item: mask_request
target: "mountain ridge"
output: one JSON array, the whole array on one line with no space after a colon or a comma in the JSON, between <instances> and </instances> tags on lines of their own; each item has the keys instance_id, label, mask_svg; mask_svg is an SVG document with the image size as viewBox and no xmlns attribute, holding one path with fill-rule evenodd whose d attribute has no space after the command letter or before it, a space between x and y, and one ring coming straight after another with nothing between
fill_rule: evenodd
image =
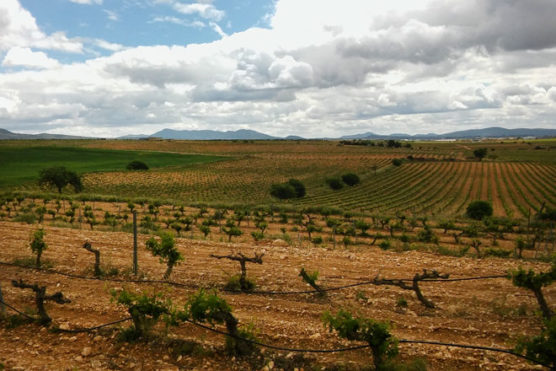
<instances>
[{"instance_id":1,"label":"mountain ridge","mask_svg":"<svg viewBox=\"0 0 556 371\"><path fill-rule=\"evenodd\" d=\"M141 134L137 135L131 134L113 139L136 140L155 138L181 140L299 140L310 139L333 140L386 140L390 139L403 140L436 140L459 139L499 138L512 137L535 137L539 138L556 137L556 129L536 128L526 128L508 129L501 127L490 127L479 129L471 129L441 134L432 133L411 135L402 133L384 134L378 134L371 132L343 136L335 138L305 138L295 135L290 135L283 137L272 136L254 130L244 129L233 131L199 130L177 130L165 128L150 135ZM14 133L0 127L0 140L43 139L96 139L91 137L41 133L37 134L28 134Z\"/></svg>"}]
</instances>

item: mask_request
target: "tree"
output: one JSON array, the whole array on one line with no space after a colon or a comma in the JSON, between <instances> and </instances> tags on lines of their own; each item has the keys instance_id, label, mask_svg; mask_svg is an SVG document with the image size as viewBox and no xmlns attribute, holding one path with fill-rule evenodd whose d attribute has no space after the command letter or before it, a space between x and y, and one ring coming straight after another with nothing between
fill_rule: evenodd
<instances>
[{"instance_id":1,"label":"tree","mask_svg":"<svg viewBox=\"0 0 556 371\"><path fill-rule=\"evenodd\" d=\"M486 148L479 148L473 151L473 153L474 157L480 161L487 155L488 151L488 149Z\"/></svg>"},{"instance_id":2,"label":"tree","mask_svg":"<svg viewBox=\"0 0 556 371\"><path fill-rule=\"evenodd\" d=\"M360 179L358 175L353 173L347 173L343 175L342 176L342 181L349 186L353 186L360 183Z\"/></svg>"},{"instance_id":3,"label":"tree","mask_svg":"<svg viewBox=\"0 0 556 371\"><path fill-rule=\"evenodd\" d=\"M326 179L326 183L328 184L331 189L336 190L343 188L343 184L339 177L331 177Z\"/></svg>"},{"instance_id":4,"label":"tree","mask_svg":"<svg viewBox=\"0 0 556 371\"><path fill-rule=\"evenodd\" d=\"M279 199L288 199L296 197L296 192L295 188L291 185L287 183L285 184L273 184L271 185L270 194L274 197L275 197Z\"/></svg>"},{"instance_id":5,"label":"tree","mask_svg":"<svg viewBox=\"0 0 556 371\"><path fill-rule=\"evenodd\" d=\"M470 218L477 220L481 220L486 217L493 215L493 209L490 203L486 201L478 200L471 202L468 206L466 210L466 215Z\"/></svg>"},{"instance_id":6,"label":"tree","mask_svg":"<svg viewBox=\"0 0 556 371\"><path fill-rule=\"evenodd\" d=\"M83 190L83 186L81 181L81 177L74 172L68 170L64 167L54 167L41 170L39 174L39 187L50 187L55 186L60 194L63 188L67 185L71 185L77 193Z\"/></svg>"},{"instance_id":7,"label":"tree","mask_svg":"<svg viewBox=\"0 0 556 371\"><path fill-rule=\"evenodd\" d=\"M273 184L271 185L270 194L274 197L281 199L300 198L304 197L306 193L305 185L300 181L296 179L290 179L287 183Z\"/></svg>"},{"instance_id":8,"label":"tree","mask_svg":"<svg viewBox=\"0 0 556 371\"><path fill-rule=\"evenodd\" d=\"M161 232L160 237L161 241L159 242L153 237L146 241L146 246L149 251L155 256L159 256L161 261L165 261L167 265L167 269L162 279L168 279L172 271L173 266L184 260L183 256L179 252L175 246L174 238L172 234L167 232Z\"/></svg>"},{"instance_id":9,"label":"tree","mask_svg":"<svg viewBox=\"0 0 556 371\"><path fill-rule=\"evenodd\" d=\"M141 161L135 160L127 164L126 169L129 170L147 170L149 169L148 165Z\"/></svg>"},{"instance_id":10,"label":"tree","mask_svg":"<svg viewBox=\"0 0 556 371\"><path fill-rule=\"evenodd\" d=\"M294 188L296 195L297 198L301 198L305 196L306 194L306 189L304 185L300 180L296 179L289 179L287 184L291 185Z\"/></svg>"},{"instance_id":11,"label":"tree","mask_svg":"<svg viewBox=\"0 0 556 371\"><path fill-rule=\"evenodd\" d=\"M403 160L401 159L396 158L392 160L392 164L395 166L401 166L403 162Z\"/></svg>"}]
</instances>

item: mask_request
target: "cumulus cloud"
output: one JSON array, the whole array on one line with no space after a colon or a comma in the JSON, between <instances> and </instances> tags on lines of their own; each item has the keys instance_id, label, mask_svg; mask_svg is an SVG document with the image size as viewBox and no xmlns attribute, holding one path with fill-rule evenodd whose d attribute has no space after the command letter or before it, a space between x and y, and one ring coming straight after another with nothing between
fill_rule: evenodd
<instances>
[{"instance_id":1,"label":"cumulus cloud","mask_svg":"<svg viewBox=\"0 0 556 371\"><path fill-rule=\"evenodd\" d=\"M7 52L3 64L14 67L18 59L8 54L15 50L34 58L19 57L19 65L26 60L42 61L31 67L47 69L0 73L0 127L11 129L41 127L52 130L74 127L77 134L113 135L134 132L153 132L163 127L224 130L250 128L276 135L333 136L367 131L420 133L449 131L493 125L511 127L529 126L556 127L556 24L550 17L556 13L556 3L552 0L509 1L505 0L451 0L371 2L367 0L347 0L341 3L316 0L278 0L268 29L253 28L227 36L217 24L226 15L209 1L190 3L174 0L151 0L156 3L169 5L184 17L155 17L151 22L171 22L190 27L211 27L223 37L210 43L181 46L145 46L129 48L96 40L95 45L113 53L107 56L69 65L45 65L56 62L33 50L42 42L63 41L64 34L46 35L40 31L31 15L20 7L20 22L39 36L34 38L7 24L0 12L0 30L6 30L27 40L21 45L0 35L0 49ZM198 17L203 20L191 20L184 16ZM84 44L94 44L93 40L83 40Z\"/></svg>"},{"instance_id":2,"label":"cumulus cloud","mask_svg":"<svg viewBox=\"0 0 556 371\"><path fill-rule=\"evenodd\" d=\"M57 60L48 57L46 53L42 52L33 52L30 48L26 48L14 47L9 50L3 59L2 66L12 67L15 66L22 66L34 68L54 68L60 65Z\"/></svg>"},{"instance_id":3,"label":"cumulus cloud","mask_svg":"<svg viewBox=\"0 0 556 371\"><path fill-rule=\"evenodd\" d=\"M48 35L41 31L37 25L35 19L30 12L23 8L17 0L2 0L0 3L0 51L6 51L13 47L31 47L43 49L60 50L75 53L82 53L83 46L79 41L68 39L63 32L58 32Z\"/></svg>"}]
</instances>

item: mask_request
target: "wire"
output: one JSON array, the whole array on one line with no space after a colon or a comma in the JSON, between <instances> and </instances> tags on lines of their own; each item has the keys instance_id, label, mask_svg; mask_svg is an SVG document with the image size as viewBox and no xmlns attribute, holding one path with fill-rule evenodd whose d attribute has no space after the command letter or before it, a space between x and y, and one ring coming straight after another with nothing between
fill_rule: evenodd
<instances>
[{"instance_id":1,"label":"wire","mask_svg":"<svg viewBox=\"0 0 556 371\"><path fill-rule=\"evenodd\" d=\"M129 280L113 278L104 278L87 276L72 274L50 269L23 266L14 263L0 262L0 265L14 266L20 268L37 270L52 274L56 274L68 277L81 279L92 280L116 282L127 283L151 283L166 284L178 287L191 288L197 288L197 286L172 281L160 280L142 280L136 279ZM320 293L319 291L313 290L289 291L257 290L247 292L223 289L223 291L230 293L239 293L265 295L287 295L310 294ZM442 279L425 279L419 281L421 282L451 282L477 280L504 278L508 275L492 275L490 276L483 276L462 278ZM375 281L370 280L346 285L327 288L323 288L320 292L324 292L337 291L349 288L375 284ZM412 278L391 280L413 282Z\"/></svg>"}]
</instances>

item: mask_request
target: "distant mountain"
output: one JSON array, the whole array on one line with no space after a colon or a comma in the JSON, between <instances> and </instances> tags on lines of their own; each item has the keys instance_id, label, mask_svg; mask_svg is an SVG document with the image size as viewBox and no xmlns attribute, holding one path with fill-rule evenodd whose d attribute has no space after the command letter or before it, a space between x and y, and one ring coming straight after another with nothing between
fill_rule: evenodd
<instances>
[{"instance_id":1,"label":"distant mountain","mask_svg":"<svg viewBox=\"0 0 556 371\"><path fill-rule=\"evenodd\" d=\"M149 135L143 134L139 134L137 135L128 135L116 138L116 139L129 140L146 139L150 137Z\"/></svg>"},{"instance_id":2,"label":"distant mountain","mask_svg":"<svg viewBox=\"0 0 556 371\"><path fill-rule=\"evenodd\" d=\"M546 129L538 128L530 129L526 128L510 129L499 127L489 127L489 128L458 131L440 135L439 136L443 138L451 138L455 139L464 138L486 138L509 137L552 137L556 136L556 129Z\"/></svg>"},{"instance_id":3,"label":"distant mountain","mask_svg":"<svg viewBox=\"0 0 556 371\"><path fill-rule=\"evenodd\" d=\"M0 129L0 140L4 140L9 139L13 140L34 139L86 139L86 137L66 135L41 133L39 134L26 134L14 133L4 129Z\"/></svg>"},{"instance_id":4,"label":"distant mountain","mask_svg":"<svg viewBox=\"0 0 556 371\"><path fill-rule=\"evenodd\" d=\"M198 130L182 130L164 129L149 136L167 139L192 140L257 140L280 139L279 138L268 135L252 130L247 130L243 129L235 131L228 131Z\"/></svg>"},{"instance_id":5,"label":"distant mountain","mask_svg":"<svg viewBox=\"0 0 556 371\"><path fill-rule=\"evenodd\" d=\"M350 135L343 136L339 138L313 138L311 139L332 140L340 139L345 140L363 139L370 140L385 140L389 139L404 140L426 140L459 139L499 138L514 137L534 137L539 138L552 137L556 137L556 129L529 128L507 129L500 127L491 127L487 128L458 131L442 134L419 134L413 135L398 133L385 135L368 132L360 134ZM142 139L155 138L185 140L271 140L275 139L296 140L302 140L306 139L299 136L291 135L284 137L278 137L272 136L256 131L243 129L235 131L195 130L182 130L164 129L151 135L143 135L145 134L123 136L115 139L139 140ZM45 133L37 134L26 134L14 133L4 129L0 129L0 140L13 139L92 139L87 137Z\"/></svg>"},{"instance_id":6,"label":"distant mountain","mask_svg":"<svg viewBox=\"0 0 556 371\"><path fill-rule=\"evenodd\" d=\"M425 140L454 139L468 139L491 138L520 137L534 137L538 138L551 137L556 137L556 129L545 129L539 128L531 129L525 128L509 129L498 127L489 127L489 128L466 130L462 131L457 131L444 134L419 134L415 135L403 134L395 134L383 135L370 132L359 134L343 136L339 139L351 140L356 139L379 140L392 139Z\"/></svg>"}]
</instances>

